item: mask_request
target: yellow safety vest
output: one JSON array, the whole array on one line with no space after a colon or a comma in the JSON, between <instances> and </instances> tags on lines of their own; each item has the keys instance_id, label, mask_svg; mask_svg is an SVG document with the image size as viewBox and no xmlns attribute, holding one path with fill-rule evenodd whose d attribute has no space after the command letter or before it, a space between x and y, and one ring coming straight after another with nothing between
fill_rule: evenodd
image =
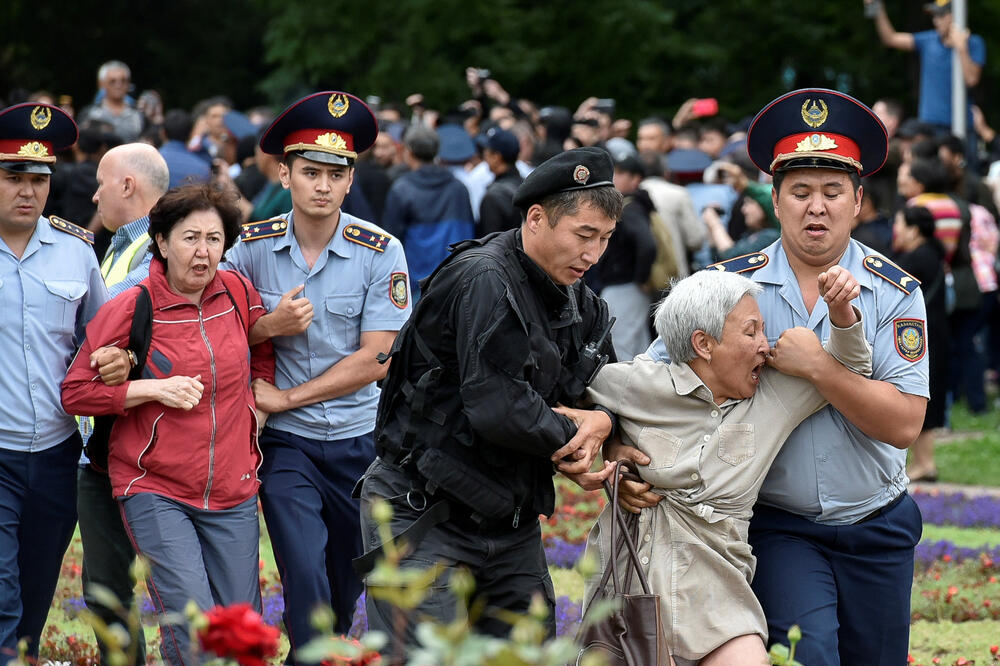
<instances>
[{"instance_id":1,"label":"yellow safety vest","mask_svg":"<svg viewBox=\"0 0 1000 666\"><path fill-rule=\"evenodd\" d=\"M101 273L108 288L122 281L135 266L133 264L145 251L150 241L148 233L144 233L134 241L117 257L109 253L101 264Z\"/></svg>"}]
</instances>

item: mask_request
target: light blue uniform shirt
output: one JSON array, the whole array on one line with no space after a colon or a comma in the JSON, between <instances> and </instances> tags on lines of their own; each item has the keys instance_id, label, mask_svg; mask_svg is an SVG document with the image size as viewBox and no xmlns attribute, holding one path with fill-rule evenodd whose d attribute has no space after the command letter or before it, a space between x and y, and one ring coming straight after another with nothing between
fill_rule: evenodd
<instances>
[{"instance_id":1,"label":"light blue uniform shirt","mask_svg":"<svg viewBox=\"0 0 1000 666\"><path fill-rule=\"evenodd\" d=\"M905 472L906 451L868 437L829 404L801 423L791 434L775 460L762 486L759 502L827 524L851 524L891 501L906 489L907 479ZM853 240L838 264L848 269L861 285L861 295L853 302L863 313L865 335L873 350L873 379L888 382L904 393L928 397L928 361L926 352L918 361L909 361L897 350L894 320L908 318L926 321L924 304L919 288L907 294L886 280L868 271L863 264L864 257L875 252ZM763 268L743 274L762 285L765 290L757 298L766 326L768 341L773 347L783 330L797 326L812 329L823 342L828 341L830 327L827 304L820 298L809 315L780 241L763 250L770 260ZM668 360L662 339L657 338L647 351L656 360Z\"/></svg>"},{"instance_id":2,"label":"light blue uniform shirt","mask_svg":"<svg viewBox=\"0 0 1000 666\"><path fill-rule=\"evenodd\" d=\"M273 311L283 294L302 283L306 286L302 293L314 306L314 318L306 331L298 335L273 337L276 366L276 384L281 390L294 387L318 376L360 347L360 333L370 331L398 331L411 313L411 302L406 263L401 243L378 227L341 211L339 224L324 253L320 254L312 269L307 266L294 235L292 212L280 217L289 223L286 232L280 236L238 242L227 254L226 266L238 270L251 280L269 311ZM333 440L359 436L374 431L379 389L372 382L354 393L270 416L267 426L316 440ZM352 223L389 239L382 252L348 240L343 233ZM407 289L405 307L397 306L392 297L393 274L402 274Z\"/></svg>"},{"instance_id":3,"label":"light blue uniform shirt","mask_svg":"<svg viewBox=\"0 0 1000 666\"><path fill-rule=\"evenodd\" d=\"M93 249L86 242L52 227L47 218L41 216L20 260L0 238L0 395L0 448L32 453L53 447L68 438L77 427L76 421L62 409L60 387L76 349L84 338L86 325L108 297Z\"/></svg>"}]
</instances>

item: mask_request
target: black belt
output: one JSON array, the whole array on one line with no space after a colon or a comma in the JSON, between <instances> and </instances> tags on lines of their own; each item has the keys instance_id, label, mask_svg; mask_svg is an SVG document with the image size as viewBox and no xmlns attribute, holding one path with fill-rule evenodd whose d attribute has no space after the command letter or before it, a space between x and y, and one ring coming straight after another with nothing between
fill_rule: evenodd
<instances>
[{"instance_id":1,"label":"black belt","mask_svg":"<svg viewBox=\"0 0 1000 666\"><path fill-rule=\"evenodd\" d=\"M907 496L907 492L905 490L889 503L875 510L853 523L855 525L863 524L876 518L888 512L903 500Z\"/></svg>"}]
</instances>

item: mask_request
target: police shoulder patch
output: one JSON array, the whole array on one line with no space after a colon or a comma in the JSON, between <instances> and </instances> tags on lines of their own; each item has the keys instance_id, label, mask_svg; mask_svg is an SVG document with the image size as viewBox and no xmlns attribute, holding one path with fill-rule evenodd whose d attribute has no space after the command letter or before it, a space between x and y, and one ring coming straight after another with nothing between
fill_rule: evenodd
<instances>
[{"instance_id":1,"label":"police shoulder patch","mask_svg":"<svg viewBox=\"0 0 1000 666\"><path fill-rule=\"evenodd\" d=\"M737 273L741 273L758 269L766 265L769 261L768 256L759 252L755 252L730 259L707 266L707 269Z\"/></svg>"},{"instance_id":2,"label":"police shoulder patch","mask_svg":"<svg viewBox=\"0 0 1000 666\"><path fill-rule=\"evenodd\" d=\"M94 234L85 228L77 225L55 215L49 215L49 221L51 226L58 230L76 237L92 245L94 242Z\"/></svg>"},{"instance_id":3,"label":"police shoulder patch","mask_svg":"<svg viewBox=\"0 0 1000 666\"><path fill-rule=\"evenodd\" d=\"M924 320L912 318L901 318L893 320L893 330L896 350L903 359L912 362L916 362L924 356L926 349L925 324Z\"/></svg>"},{"instance_id":4,"label":"police shoulder patch","mask_svg":"<svg viewBox=\"0 0 1000 666\"><path fill-rule=\"evenodd\" d=\"M393 272L391 275L389 296L392 303L398 308L405 309L408 304L409 292L407 278L407 274L403 272Z\"/></svg>"},{"instance_id":5,"label":"police shoulder patch","mask_svg":"<svg viewBox=\"0 0 1000 666\"><path fill-rule=\"evenodd\" d=\"M867 255L863 262L865 268L870 272L886 280L907 294L910 294L914 289L920 285L920 281L916 278L885 258L878 255Z\"/></svg>"},{"instance_id":6,"label":"police shoulder patch","mask_svg":"<svg viewBox=\"0 0 1000 666\"><path fill-rule=\"evenodd\" d=\"M389 244L390 237L385 234L375 232L356 224L350 224L345 227L343 233L344 238L350 241L379 252L385 252L385 247Z\"/></svg>"},{"instance_id":7,"label":"police shoulder patch","mask_svg":"<svg viewBox=\"0 0 1000 666\"><path fill-rule=\"evenodd\" d=\"M283 219L279 217L268 220L256 222L250 222L242 224L240 237L243 242L247 242L272 237L281 236L285 234L288 228L288 223Z\"/></svg>"}]
</instances>

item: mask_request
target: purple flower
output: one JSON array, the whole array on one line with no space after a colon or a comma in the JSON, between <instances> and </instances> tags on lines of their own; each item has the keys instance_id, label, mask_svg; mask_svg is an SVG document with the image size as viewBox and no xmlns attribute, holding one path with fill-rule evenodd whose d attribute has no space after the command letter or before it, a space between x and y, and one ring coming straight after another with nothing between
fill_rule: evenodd
<instances>
[{"instance_id":1,"label":"purple flower","mask_svg":"<svg viewBox=\"0 0 1000 666\"><path fill-rule=\"evenodd\" d=\"M564 595L557 598L556 603L555 615L556 623L556 636L575 636L579 628L582 604L571 600L568 596Z\"/></svg>"},{"instance_id":2,"label":"purple flower","mask_svg":"<svg viewBox=\"0 0 1000 666\"><path fill-rule=\"evenodd\" d=\"M572 568L582 555L585 549L585 543L569 543L557 537L546 538L544 548L547 560L549 565L561 568Z\"/></svg>"},{"instance_id":3,"label":"purple flower","mask_svg":"<svg viewBox=\"0 0 1000 666\"><path fill-rule=\"evenodd\" d=\"M926 541L919 542L915 550L915 563L917 567L926 569L936 562L940 562L945 555L949 556L952 563L959 563L971 559L979 559L982 553L995 561L1000 557L1000 546L992 547L973 548L959 547L950 541L941 540L936 542Z\"/></svg>"},{"instance_id":4,"label":"purple flower","mask_svg":"<svg viewBox=\"0 0 1000 666\"><path fill-rule=\"evenodd\" d=\"M915 492L911 495L919 506L924 523L936 525L951 525L963 527L1000 528L1000 498L989 496L968 497L962 493L933 493Z\"/></svg>"}]
</instances>

